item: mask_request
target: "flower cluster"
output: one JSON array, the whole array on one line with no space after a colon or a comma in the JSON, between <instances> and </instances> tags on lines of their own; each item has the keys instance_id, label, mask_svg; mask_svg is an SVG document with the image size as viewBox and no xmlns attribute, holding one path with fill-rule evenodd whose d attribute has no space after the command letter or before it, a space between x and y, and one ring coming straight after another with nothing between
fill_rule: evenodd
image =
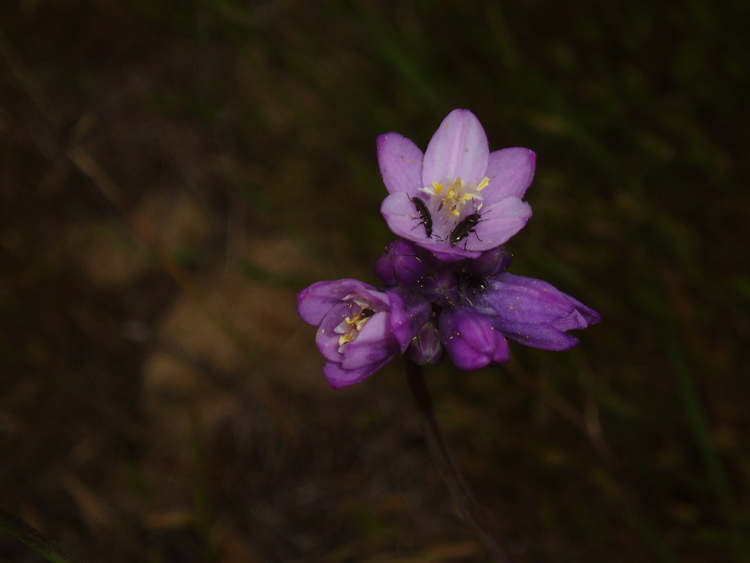
<instances>
[{"instance_id":1,"label":"flower cluster","mask_svg":"<svg viewBox=\"0 0 750 563\"><path fill-rule=\"evenodd\" d=\"M458 368L472 370L509 361L508 339L546 350L567 350L579 342L566 332L600 322L598 313L545 282L508 273L512 258L502 245L525 226L532 209L522 198L534 178L535 154L526 148L509 148L490 153L485 133L477 118L468 110L455 110L447 116L423 153L412 141L394 132L378 137L378 160L388 194L380 209L391 230L399 237L390 243L374 267L385 286L379 289L354 279L319 282L299 293L297 310L305 321L318 327L317 344L327 361L324 371L332 387L338 388L363 381L400 353L406 353L418 364L440 364L446 352Z\"/></svg>"}]
</instances>

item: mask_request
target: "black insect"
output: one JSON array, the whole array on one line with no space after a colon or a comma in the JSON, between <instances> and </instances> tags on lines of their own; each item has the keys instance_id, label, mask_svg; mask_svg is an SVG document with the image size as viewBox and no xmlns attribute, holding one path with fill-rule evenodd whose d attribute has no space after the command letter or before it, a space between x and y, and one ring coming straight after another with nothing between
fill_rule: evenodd
<instances>
[{"instance_id":1,"label":"black insect","mask_svg":"<svg viewBox=\"0 0 750 563\"><path fill-rule=\"evenodd\" d=\"M451 232L449 236L450 245L453 247L460 243L464 239L469 236L469 234L475 231L475 228L481 217L479 213L474 213L464 218Z\"/></svg>"},{"instance_id":2,"label":"black insect","mask_svg":"<svg viewBox=\"0 0 750 563\"><path fill-rule=\"evenodd\" d=\"M479 276L471 274L465 272L458 273L459 286L460 285L469 290L473 290L477 291L486 289L487 283L485 279Z\"/></svg>"},{"instance_id":3,"label":"black insect","mask_svg":"<svg viewBox=\"0 0 750 563\"><path fill-rule=\"evenodd\" d=\"M426 235L428 238L432 238L432 233L433 223L431 215L426 203L420 198L415 197L411 199L420 216L421 220L417 226L424 225Z\"/></svg>"},{"instance_id":4,"label":"black insect","mask_svg":"<svg viewBox=\"0 0 750 563\"><path fill-rule=\"evenodd\" d=\"M486 290L488 284L487 280L481 277L464 271L458 273L458 283L461 300L473 307L476 300L481 300L482 293Z\"/></svg>"},{"instance_id":5,"label":"black insect","mask_svg":"<svg viewBox=\"0 0 750 563\"><path fill-rule=\"evenodd\" d=\"M363 308L360 312L360 318L362 319L366 319L372 317L375 313L375 311L371 309L367 308Z\"/></svg>"}]
</instances>

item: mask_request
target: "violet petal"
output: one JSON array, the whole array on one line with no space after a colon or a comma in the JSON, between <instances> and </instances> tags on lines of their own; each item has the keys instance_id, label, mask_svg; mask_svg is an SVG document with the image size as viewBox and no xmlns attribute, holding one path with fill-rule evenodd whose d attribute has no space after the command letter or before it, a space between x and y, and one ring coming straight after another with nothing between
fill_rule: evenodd
<instances>
[{"instance_id":1,"label":"violet petal","mask_svg":"<svg viewBox=\"0 0 750 563\"><path fill-rule=\"evenodd\" d=\"M430 240L426 236L423 228L415 229L418 224L420 217L415 207L408 194L404 192L396 192L387 196L381 205L381 212L389 227L394 234L401 237L421 244Z\"/></svg>"},{"instance_id":2,"label":"violet petal","mask_svg":"<svg viewBox=\"0 0 750 563\"><path fill-rule=\"evenodd\" d=\"M425 299L422 293L412 288L395 288L387 292L391 301L391 327L394 336L399 343L401 352L405 352L421 326L425 324L430 316L431 308L430 302Z\"/></svg>"},{"instance_id":3,"label":"violet petal","mask_svg":"<svg viewBox=\"0 0 750 563\"><path fill-rule=\"evenodd\" d=\"M482 296L484 303L488 308L487 314L492 314L493 325L508 337L527 345L550 350L565 350L578 344L578 339L564 331L584 328L600 321L600 314L544 281L504 273L495 278Z\"/></svg>"},{"instance_id":4,"label":"violet petal","mask_svg":"<svg viewBox=\"0 0 750 563\"><path fill-rule=\"evenodd\" d=\"M370 285L355 279L341 279L339 280L321 281L310 286L298 294L298 311L303 320L314 326L319 326L332 307L348 295L362 295L381 309L386 309L390 306L386 295Z\"/></svg>"},{"instance_id":5,"label":"violet petal","mask_svg":"<svg viewBox=\"0 0 750 563\"><path fill-rule=\"evenodd\" d=\"M439 321L442 340L454 364L461 369L468 370L476 370L493 363L502 363L508 360L509 356L507 343L502 334L495 330L489 319L467 307L456 307L442 313Z\"/></svg>"},{"instance_id":6,"label":"violet petal","mask_svg":"<svg viewBox=\"0 0 750 563\"><path fill-rule=\"evenodd\" d=\"M402 191L414 196L422 186L422 175L423 153L412 141L397 133L388 133L379 136L377 140L378 161L386 188L391 193Z\"/></svg>"},{"instance_id":7,"label":"violet petal","mask_svg":"<svg viewBox=\"0 0 750 563\"><path fill-rule=\"evenodd\" d=\"M439 182L452 181L460 176L465 182L478 183L484 178L489 156L489 148L486 134L481 124L474 114L467 110L457 109L451 112L443 121L428 145L424 158L424 168L422 176L422 186L429 186L434 181Z\"/></svg>"},{"instance_id":8,"label":"violet petal","mask_svg":"<svg viewBox=\"0 0 750 563\"><path fill-rule=\"evenodd\" d=\"M489 250L503 244L524 227L532 214L531 206L517 198L510 197L485 207L481 213L481 219L475 228L475 232L467 236L468 242L458 246L464 246L469 250Z\"/></svg>"},{"instance_id":9,"label":"violet petal","mask_svg":"<svg viewBox=\"0 0 750 563\"><path fill-rule=\"evenodd\" d=\"M541 323L537 324L527 323L518 323L500 317L493 319L494 326L508 338L527 346L552 351L560 351L567 350L576 346L579 342L578 338L570 334L564 332L556 328L551 323Z\"/></svg>"},{"instance_id":10,"label":"violet petal","mask_svg":"<svg viewBox=\"0 0 750 563\"><path fill-rule=\"evenodd\" d=\"M387 358L378 363L351 370L343 368L340 364L333 362L328 362L325 366L323 371L330 385L334 389L338 389L359 383L372 375L388 363L392 358Z\"/></svg>"},{"instance_id":11,"label":"violet petal","mask_svg":"<svg viewBox=\"0 0 750 563\"><path fill-rule=\"evenodd\" d=\"M316 343L321 353L327 360L340 362L343 361L343 356L339 350L340 346L339 340L342 335L333 330L341 324L350 312L349 306L344 302L339 301L329 312L324 318L319 327L316 336Z\"/></svg>"},{"instance_id":12,"label":"violet petal","mask_svg":"<svg viewBox=\"0 0 750 563\"><path fill-rule=\"evenodd\" d=\"M490 180L490 185L483 191L485 206L509 197L523 198L526 191L533 181L536 163L536 154L528 148L514 147L491 152L489 156L487 169L485 174Z\"/></svg>"},{"instance_id":13,"label":"violet petal","mask_svg":"<svg viewBox=\"0 0 750 563\"><path fill-rule=\"evenodd\" d=\"M398 344L391 332L390 313L376 313L373 317L369 318L356 339L348 344L343 354L344 358L341 366L345 369L357 369L369 364L377 363L389 356L393 358L398 350Z\"/></svg>"},{"instance_id":14,"label":"violet petal","mask_svg":"<svg viewBox=\"0 0 750 563\"><path fill-rule=\"evenodd\" d=\"M377 260L375 266L375 272L385 284L390 286L401 285L414 285L425 273L426 265L415 245L408 241L400 239L396 239L387 246L385 252Z\"/></svg>"}]
</instances>

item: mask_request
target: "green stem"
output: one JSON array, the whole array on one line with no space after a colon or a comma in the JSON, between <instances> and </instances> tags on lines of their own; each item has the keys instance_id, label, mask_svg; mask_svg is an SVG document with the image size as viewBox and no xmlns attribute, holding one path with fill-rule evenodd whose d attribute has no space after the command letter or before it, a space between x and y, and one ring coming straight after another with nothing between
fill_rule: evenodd
<instances>
[{"instance_id":1,"label":"green stem","mask_svg":"<svg viewBox=\"0 0 750 563\"><path fill-rule=\"evenodd\" d=\"M67 554L57 547L54 542L36 529L18 517L0 509L0 527L45 558L52 563L81 563L79 560Z\"/></svg>"},{"instance_id":2,"label":"green stem","mask_svg":"<svg viewBox=\"0 0 750 563\"><path fill-rule=\"evenodd\" d=\"M454 461L448 449L440 426L434 413L433 403L420 366L406 357L406 370L410 388L414 401L421 416L423 429L440 474L462 515L475 529L489 550L497 560L503 563L511 563L511 558L502 546L506 543L482 505L477 501Z\"/></svg>"}]
</instances>

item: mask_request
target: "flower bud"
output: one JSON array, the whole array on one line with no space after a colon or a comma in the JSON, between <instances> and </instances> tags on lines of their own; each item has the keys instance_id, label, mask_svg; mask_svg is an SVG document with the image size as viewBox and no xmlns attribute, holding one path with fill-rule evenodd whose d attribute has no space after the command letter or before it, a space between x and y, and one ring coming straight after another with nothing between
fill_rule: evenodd
<instances>
[{"instance_id":1,"label":"flower bud","mask_svg":"<svg viewBox=\"0 0 750 563\"><path fill-rule=\"evenodd\" d=\"M472 370L477 370L491 364L501 364L506 362L510 359L509 348L504 336L492 326L492 321L468 307L460 306L445 311L441 314L439 323L442 341L446 348L453 362L459 369Z\"/></svg>"}]
</instances>

